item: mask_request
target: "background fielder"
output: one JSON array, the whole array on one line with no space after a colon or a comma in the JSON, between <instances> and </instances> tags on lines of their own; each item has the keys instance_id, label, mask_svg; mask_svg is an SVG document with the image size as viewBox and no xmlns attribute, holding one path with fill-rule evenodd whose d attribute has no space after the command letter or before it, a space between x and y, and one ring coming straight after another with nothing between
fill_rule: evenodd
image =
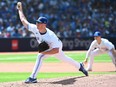
<instances>
[{"instance_id":1,"label":"background fielder","mask_svg":"<svg viewBox=\"0 0 116 87\"><path fill-rule=\"evenodd\" d=\"M39 70L42 63L42 60L45 58L50 57L48 56L52 55L59 59L67 62L73 65L81 71L87 76L88 76L88 72L84 69L83 64L79 63L75 61L71 58L65 55L62 50L62 43L55 34L55 33L50 30L51 29L46 28L47 20L47 18L43 17L39 17L37 21L36 20L36 25L34 24L29 23L26 19L23 13L22 6L21 2L18 2L17 4L17 8L19 13L20 19L23 24L25 27L26 28L30 31L33 32L39 44L40 43L43 41L47 42L50 48L46 51L39 53L37 57L36 63L34 67L33 71L29 78L24 82L27 83L36 83L37 81L36 77L37 77L38 70Z\"/></svg>"},{"instance_id":2,"label":"background fielder","mask_svg":"<svg viewBox=\"0 0 116 87\"><path fill-rule=\"evenodd\" d=\"M94 59L95 56L100 55L106 53L108 53L111 58L113 63L115 66L116 68L116 53L114 45L109 41L107 39L103 38L101 38L101 33L98 31L97 30L94 34L94 39L95 39L91 44L89 50L87 52L86 57L84 61L85 65L87 62L89 57L88 67L87 68L88 71L92 71L92 67Z\"/></svg>"}]
</instances>

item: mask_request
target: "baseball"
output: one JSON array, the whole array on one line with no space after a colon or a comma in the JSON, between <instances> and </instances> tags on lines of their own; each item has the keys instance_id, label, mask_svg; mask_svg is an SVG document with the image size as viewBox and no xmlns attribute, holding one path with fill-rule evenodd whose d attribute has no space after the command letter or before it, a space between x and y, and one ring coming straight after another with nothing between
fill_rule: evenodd
<instances>
[{"instance_id":1,"label":"baseball","mask_svg":"<svg viewBox=\"0 0 116 87\"><path fill-rule=\"evenodd\" d=\"M21 6L21 2L18 2L17 5L19 8Z\"/></svg>"}]
</instances>

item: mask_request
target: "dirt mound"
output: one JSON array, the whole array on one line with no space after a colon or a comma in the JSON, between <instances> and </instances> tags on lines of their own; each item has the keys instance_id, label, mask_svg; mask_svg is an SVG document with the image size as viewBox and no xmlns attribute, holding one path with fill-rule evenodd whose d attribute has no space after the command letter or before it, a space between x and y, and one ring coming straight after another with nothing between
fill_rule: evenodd
<instances>
[{"instance_id":1,"label":"dirt mound","mask_svg":"<svg viewBox=\"0 0 116 87\"><path fill-rule=\"evenodd\" d=\"M84 77L85 76L79 77L67 77L63 78L49 79L40 79L39 78L38 83L32 84L26 84L22 82L24 81L20 82L12 82L4 83L0 83L0 87L116 87L116 75L96 75L98 76L94 76Z\"/></svg>"}]
</instances>

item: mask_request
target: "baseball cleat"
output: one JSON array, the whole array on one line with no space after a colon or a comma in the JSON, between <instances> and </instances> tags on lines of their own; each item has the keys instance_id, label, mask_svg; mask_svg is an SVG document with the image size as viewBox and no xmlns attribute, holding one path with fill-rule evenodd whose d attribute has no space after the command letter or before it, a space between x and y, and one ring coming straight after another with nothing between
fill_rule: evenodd
<instances>
[{"instance_id":1,"label":"baseball cleat","mask_svg":"<svg viewBox=\"0 0 116 87\"><path fill-rule=\"evenodd\" d=\"M37 79L35 79L30 77L26 79L25 82L26 83L37 83Z\"/></svg>"},{"instance_id":2,"label":"baseball cleat","mask_svg":"<svg viewBox=\"0 0 116 87\"><path fill-rule=\"evenodd\" d=\"M86 76L88 76L88 72L84 69L84 67L83 63L80 63L80 67L79 71L83 72Z\"/></svg>"}]
</instances>

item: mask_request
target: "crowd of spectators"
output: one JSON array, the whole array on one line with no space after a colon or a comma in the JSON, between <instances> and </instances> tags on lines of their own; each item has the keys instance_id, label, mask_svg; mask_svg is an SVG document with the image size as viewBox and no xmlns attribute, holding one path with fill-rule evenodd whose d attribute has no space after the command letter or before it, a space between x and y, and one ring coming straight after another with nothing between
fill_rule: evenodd
<instances>
[{"instance_id":1,"label":"crowd of spectators","mask_svg":"<svg viewBox=\"0 0 116 87\"><path fill-rule=\"evenodd\" d=\"M19 1L21 1L23 5L23 7L24 13L28 21L32 23L35 23L35 20L40 16L44 16L48 18L48 23L47 27L54 31L58 37L66 37L64 38L71 37L91 37L96 30L99 30L102 34L104 36L112 37L116 37L116 1L114 0L4 0L0 1L0 38L20 37L34 37L34 35L26 29L24 27L20 21L18 13L16 7L16 3Z\"/></svg>"}]
</instances>

